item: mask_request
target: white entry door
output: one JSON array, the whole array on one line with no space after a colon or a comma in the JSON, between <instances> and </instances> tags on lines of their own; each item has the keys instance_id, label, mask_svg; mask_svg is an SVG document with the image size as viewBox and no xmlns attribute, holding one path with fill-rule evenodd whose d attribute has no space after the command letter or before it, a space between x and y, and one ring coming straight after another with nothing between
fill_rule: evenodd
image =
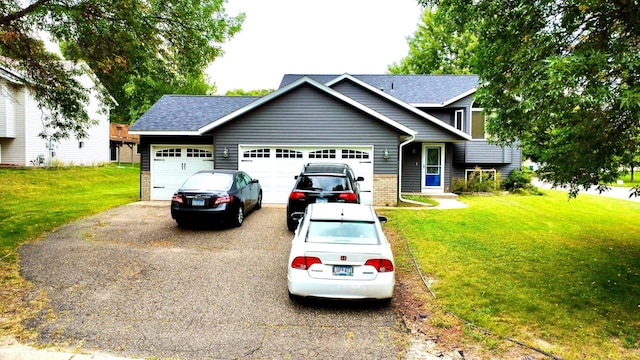
<instances>
[{"instance_id":1,"label":"white entry door","mask_svg":"<svg viewBox=\"0 0 640 360\"><path fill-rule=\"evenodd\" d=\"M444 166L445 162L444 155L444 144L427 144L429 143L423 145L423 155L422 178L422 192L431 193L440 193L444 192Z\"/></svg>"}]
</instances>

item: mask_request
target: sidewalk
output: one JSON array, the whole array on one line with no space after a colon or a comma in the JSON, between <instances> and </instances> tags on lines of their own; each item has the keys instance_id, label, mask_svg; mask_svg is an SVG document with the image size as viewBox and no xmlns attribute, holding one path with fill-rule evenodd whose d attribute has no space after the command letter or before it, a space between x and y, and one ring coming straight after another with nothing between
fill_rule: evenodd
<instances>
[{"instance_id":1,"label":"sidewalk","mask_svg":"<svg viewBox=\"0 0 640 360\"><path fill-rule=\"evenodd\" d=\"M592 186L588 191L581 190L578 197L582 194L586 194L613 198L632 201L636 202L640 202L640 197L633 197L629 198L630 192L630 188L624 187L610 186L608 191L602 192L604 193L599 193L595 186ZM554 189L550 183L545 182L541 181L537 178L532 179L532 184L537 187L543 189L548 189L568 192L568 188L566 186L560 187Z\"/></svg>"}]
</instances>

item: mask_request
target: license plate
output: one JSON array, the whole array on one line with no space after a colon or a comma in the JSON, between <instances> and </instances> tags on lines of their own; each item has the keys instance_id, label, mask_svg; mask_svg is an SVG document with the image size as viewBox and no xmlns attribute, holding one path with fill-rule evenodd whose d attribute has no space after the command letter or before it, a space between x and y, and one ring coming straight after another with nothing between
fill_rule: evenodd
<instances>
[{"instance_id":1,"label":"license plate","mask_svg":"<svg viewBox=\"0 0 640 360\"><path fill-rule=\"evenodd\" d=\"M205 200L203 199L192 199L192 206L204 206L205 202Z\"/></svg>"},{"instance_id":2,"label":"license plate","mask_svg":"<svg viewBox=\"0 0 640 360\"><path fill-rule=\"evenodd\" d=\"M333 266L333 275L336 276L353 276L353 267L349 265L335 265L337 266Z\"/></svg>"},{"instance_id":3,"label":"license plate","mask_svg":"<svg viewBox=\"0 0 640 360\"><path fill-rule=\"evenodd\" d=\"M316 203L327 203L328 201L328 199L326 198L317 198L316 201Z\"/></svg>"}]
</instances>

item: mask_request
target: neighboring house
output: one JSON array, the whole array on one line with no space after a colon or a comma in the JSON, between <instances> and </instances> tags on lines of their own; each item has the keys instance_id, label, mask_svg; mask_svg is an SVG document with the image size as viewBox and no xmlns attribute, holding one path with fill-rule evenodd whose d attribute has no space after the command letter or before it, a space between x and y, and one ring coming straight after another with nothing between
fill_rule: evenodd
<instances>
[{"instance_id":1,"label":"neighboring house","mask_svg":"<svg viewBox=\"0 0 640 360\"><path fill-rule=\"evenodd\" d=\"M0 165L34 166L55 164L68 165L95 165L109 162L109 114L100 111L101 105L95 89L91 91L90 101L86 106L86 110L91 119L98 120L98 124L90 127L87 132L89 136L79 141L72 135L67 139L56 142L50 141L39 136L44 130L43 119L47 111L39 108L38 104L24 84L27 80L18 73L7 68L0 66ZM85 73L78 79L87 89L94 89L96 85L90 69L85 63L77 64Z\"/></svg>"},{"instance_id":2,"label":"neighboring house","mask_svg":"<svg viewBox=\"0 0 640 360\"><path fill-rule=\"evenodd\" d=\"M125 163L136 164L140 163L140 155L138 150L139 136L135 135L129 134L129 125L114 123L110 123L110 161L119 163Z\"/></svg>"},{"instance_id":3,"label":"neighboring house","mask_svg":"<svg viewBox=\"0 0 640 360\"><path fill-rule=\"evenodd\" d=\"M498 171L504 176L521 166L522 152L517 146L503 148L486 143L482 111L473 107L473 97L479 79L473 75L285 75L278 90L263 97L240 97L165 95L130 127L130 133L140 134L141 162L141 200L167 200L186 177L200 169L242 169L259 180L264 188L264 203L286 203L295 176L306 162L328 161L350 163L357 176L364 176L362 202L378 205L396 205L402 193L440 194L450 192L453 177L463 178L476 167L492 172Z\"/></svg>"}]
</instances>

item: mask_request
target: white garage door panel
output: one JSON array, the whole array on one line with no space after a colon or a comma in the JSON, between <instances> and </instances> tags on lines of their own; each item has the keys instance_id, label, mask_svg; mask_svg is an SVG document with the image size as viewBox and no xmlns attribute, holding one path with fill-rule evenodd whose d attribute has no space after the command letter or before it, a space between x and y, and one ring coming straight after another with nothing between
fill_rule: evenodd
<instances>
[{"instance_id":1,"label":"white garage door panel","mask_svg":"<svg viewBox=\"0 0 640 360\"><path fill-rule=\"evenodd\" d=\"M173 194L189 176L201 170L211 170L214 168L213 157L213 146L199 145L181 145L173 146L160 145L156 146L152 146L152 159L151 200L170 200Z\"/></svg>"},{"instance_id":2,"label":"white garage door panel","mask_svg":"<svg viewBox=\"0 0 640 360\"><path fill-rule=\"evenodd\" d=\"M362 176L365 180L360 182L361 192L361 203L372 204L373 174L373 146L342 146L310 147L289 145L276 146L242 145L240 149L239 169L244 171L254 178L259 180L263 189L263 199L264 203L286 204L289 194L295 182L294 176L298 175L303 165L310 162L322 162L347 163L352 167L356 176Z\"/></svg>"}]
</instances>

